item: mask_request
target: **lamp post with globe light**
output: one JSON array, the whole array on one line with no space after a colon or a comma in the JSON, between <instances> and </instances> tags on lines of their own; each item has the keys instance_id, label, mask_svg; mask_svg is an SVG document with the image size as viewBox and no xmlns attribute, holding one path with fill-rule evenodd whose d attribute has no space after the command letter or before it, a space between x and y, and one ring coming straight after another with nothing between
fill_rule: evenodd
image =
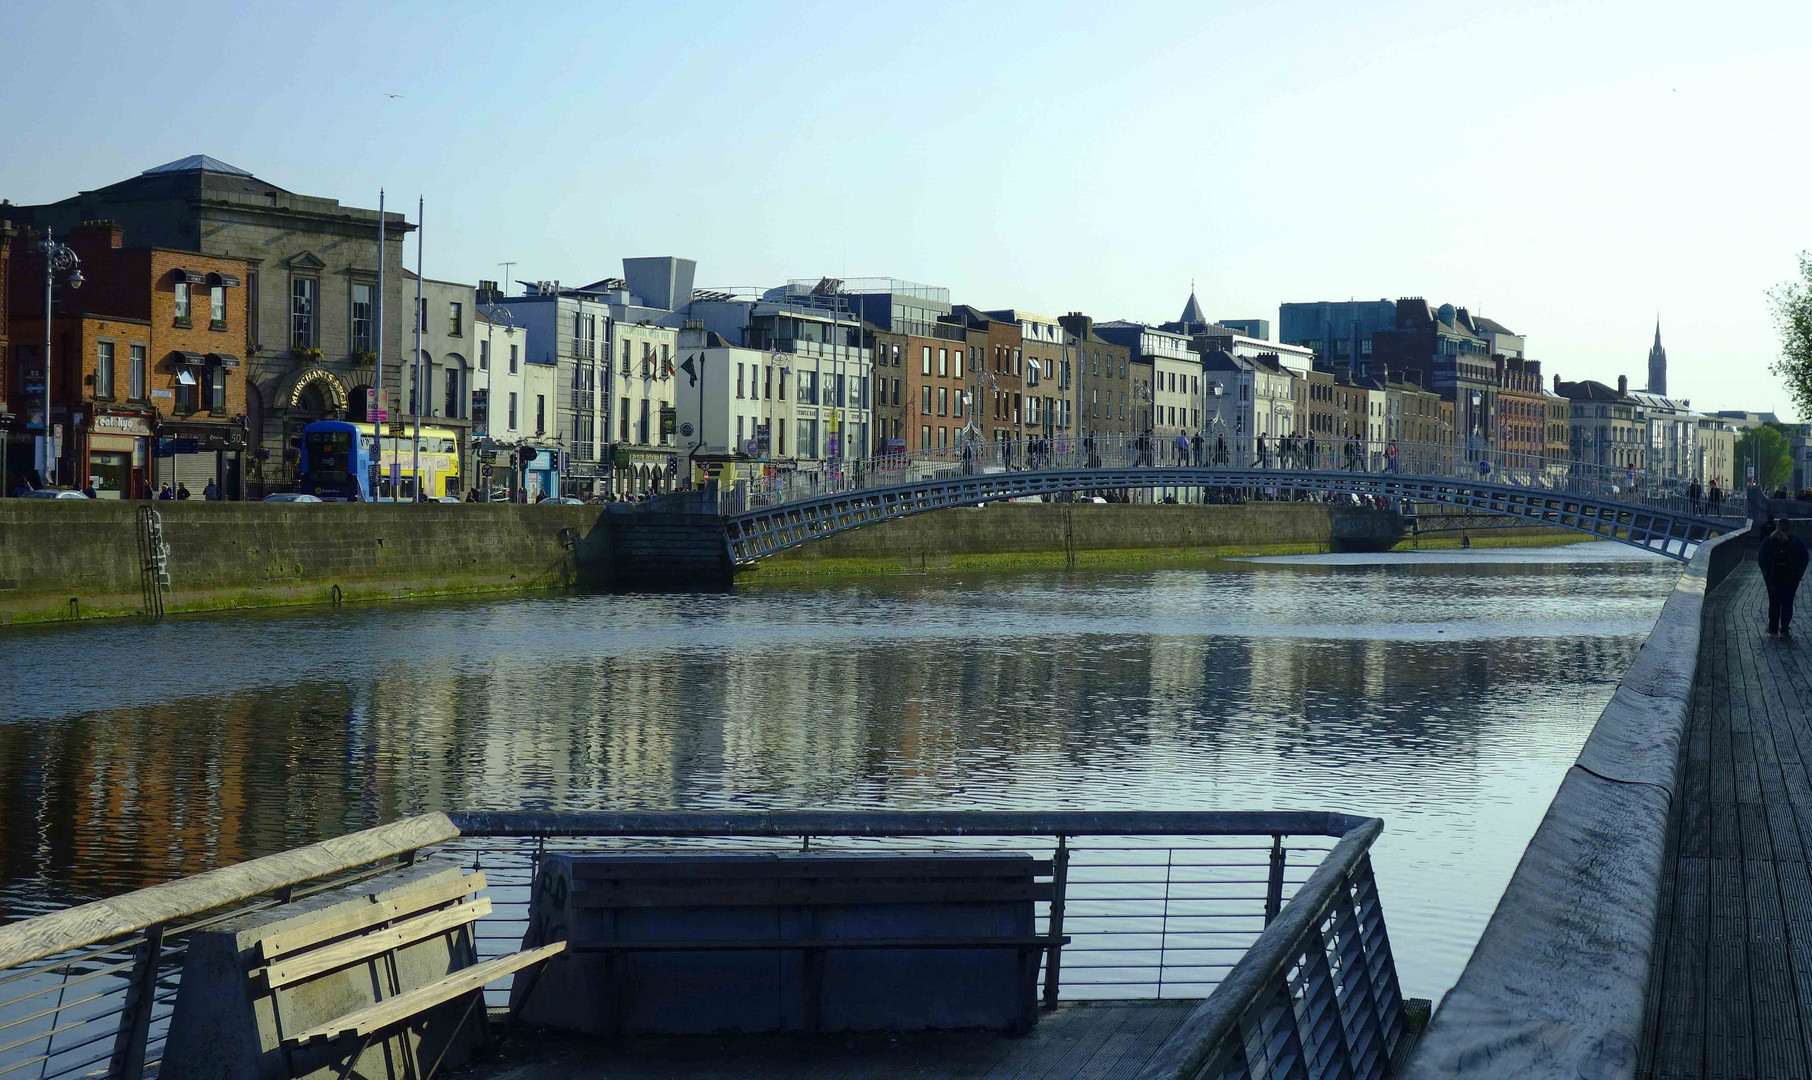
<instances>
[{"instance_id":1,"label":"lamp post with globe light","mask_svg":"<svg viewBox=\"0 0 1812 1080\"><path fill-rule=\"evenodd\" d=\"M45 313L44 435L47 487L55 488L58 481L60 450L60 430L53 420L52 312L55 280L60 275L65 276L70 289L79 289L83 283L78 256L70 247L55 241L48 228L39 246L46 258L45 281L46 308Z\"/></svg>"}]
</instances>

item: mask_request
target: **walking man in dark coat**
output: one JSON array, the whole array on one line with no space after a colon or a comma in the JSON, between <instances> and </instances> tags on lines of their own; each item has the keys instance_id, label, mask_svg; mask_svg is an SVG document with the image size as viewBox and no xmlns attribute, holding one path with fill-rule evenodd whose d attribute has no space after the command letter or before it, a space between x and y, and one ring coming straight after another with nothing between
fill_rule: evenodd
<instances>
[{"instance_id":1,"label":"walking man in dark coat","mask_svg":"<svg viewBox=\"0 0 1812 1080\"><path fill-rule=\"evenodd\" d=\"M1763 540L1758 553L1758 560L1769 599L1767 634L1788 636L1793 612L1794 597L1808 564L1808 550L1805 543L1790 534L1787 518L1775 521L1774 531Z\"/></svg>"}]
</instances>

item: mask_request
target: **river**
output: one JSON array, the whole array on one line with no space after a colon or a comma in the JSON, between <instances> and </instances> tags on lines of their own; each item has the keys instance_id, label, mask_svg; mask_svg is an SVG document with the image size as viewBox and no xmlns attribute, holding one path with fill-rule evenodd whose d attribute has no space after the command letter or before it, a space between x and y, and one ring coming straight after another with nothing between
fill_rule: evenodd
<instances>
[{"instance_id":1,"label":"river","mask_svg":"<svg viewBox=\"0 0 1812 1080\"><path fill-rule=\"evenodd\" d=\"M1454 981L1551 796L1679 575L1676 565L1615 544L1593 543L1553 549L1276 558L1187 569L934 575L746 588L727 596L550 596L178 618L154 627L121 623L0 633L0 910L15 915L121 891L425 810L449 808L830 808L1334 809L1386 819L1373 857L1405 994L1438 998Z\"/></svg>"}]
</instances>

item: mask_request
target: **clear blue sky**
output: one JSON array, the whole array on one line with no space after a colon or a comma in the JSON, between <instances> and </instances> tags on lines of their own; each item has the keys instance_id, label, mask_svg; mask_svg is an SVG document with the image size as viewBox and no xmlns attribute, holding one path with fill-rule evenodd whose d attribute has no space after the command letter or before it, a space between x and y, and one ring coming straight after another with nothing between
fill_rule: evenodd
<instances>
[{"instance_id":1,"label":"clear blue sky","mask_svg":"<svg viewBox=\"0 0 1812 1080\"><path fill-rule=\"evenodd\" d=\"M1789 408L1767 365L1777 351L1764 290L1793 276L1796 252L1812 246L1812 160L1805 117L1812 100L1812 4L1335 2L1035 4L183 4L12 1L0 6L9 153L0 156L0 194L18 203L56 199L195 152L214 155L289 189L371 207L382 184L399 206L427 197L427 273L470 282L515 259L515 277L585 281L619 272L623 255L678 254L698 259L700 285L773 285L793 276L890 274L950 286L959 302L1156 321L1177 316L1193 279L1210 317L1275 317L1280 301L1415 296L1469 306L1524 333L1548 372L1641 384L1657 312L1671 359L1670 389L1702 408Z\"/></svg>"}]
</instances>

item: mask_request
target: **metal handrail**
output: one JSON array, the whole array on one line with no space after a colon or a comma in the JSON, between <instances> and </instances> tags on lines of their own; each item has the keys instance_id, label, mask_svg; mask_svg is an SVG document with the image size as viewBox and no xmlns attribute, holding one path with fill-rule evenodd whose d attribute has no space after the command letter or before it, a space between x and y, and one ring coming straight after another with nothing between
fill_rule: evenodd
<instances>
[{"instance_id":1,"label":"metal handrail","mask_svg":"<svg viewBox=\"0 0 1812 1080\"><path fill-rule=\"evenodd\" d=\"M1337 908L1351 902L1355 877L1370 882L1368 850L1382 830L1382 821L1366 820L1346 834L1234 966L1213 993L1192 1012L1138 1074L1138 1080L1194 1080L1231 1075L1306 1075L1264 1060L1250 1061L1248 1033L1260 1028L1266 1011L1282 1011L1287 1016L1267 1018L1290 1027L1287 1037L1270 1033L1299 1059L1314 1057L1303 1046L1307 1032L1295 1030L1305 1019L1293 1007L1291 971L1314 963L1303 958L1318 956L1325 970L1329 949L1323 926L1339 919ZM1388 1059L1402 1025L1400 1001L1382 1001L1372 1016L1355 1017L1362 1023L1376 1021L1383 1047L1359 1047L1344 1029L1341 1038L1348 1051L1374 1049L1372 1065L1379 1066ZM1353 1060L1351 1075L1382 1075L1382 1069L1366 1070Z\"/></svg>"},{"instance_id":2,"label":"metal handrail","mask_svg":"<svg viewBox=\"0 0 1812 1080\"><path fill-rule=\"evenodd\" d=\"M464 837L623 837L796 837L1105 836L1216 835L1284 835L1341 837L1370 823L1382 827L1380 819L1317 811L1219 811L1197 812L1133 811L817 811L719 812L454 811L445 815Z\"/></svg>"}]
</instances>

